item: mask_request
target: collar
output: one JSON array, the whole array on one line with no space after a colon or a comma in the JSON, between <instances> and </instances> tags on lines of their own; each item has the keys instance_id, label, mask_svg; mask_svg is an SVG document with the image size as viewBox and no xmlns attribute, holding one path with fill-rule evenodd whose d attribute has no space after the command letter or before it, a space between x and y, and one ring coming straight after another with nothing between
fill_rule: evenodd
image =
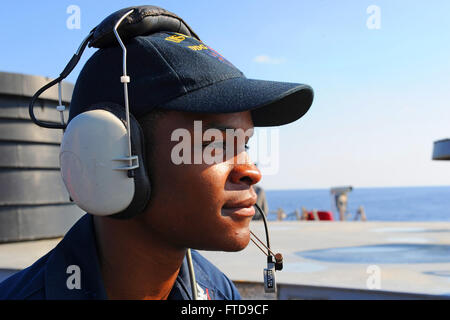
<instances>
[{"instance_id":1,"label":"collar","mask_svg":"<svg viewBox=\"0 0 450 320\"><path fill-rule=\"evenodd\" d=\"M47 299L80 299L84 300L99 299L107 299L107 295L103 282L98 258L94 228L93 219L91 214L86 214L79 219L55 248L50 256L46 266L45 275L45 291ZM188 268L185 257L177 278L169 296L169 300L188 300L192 299Z\"/></svg>"}]
</instances>

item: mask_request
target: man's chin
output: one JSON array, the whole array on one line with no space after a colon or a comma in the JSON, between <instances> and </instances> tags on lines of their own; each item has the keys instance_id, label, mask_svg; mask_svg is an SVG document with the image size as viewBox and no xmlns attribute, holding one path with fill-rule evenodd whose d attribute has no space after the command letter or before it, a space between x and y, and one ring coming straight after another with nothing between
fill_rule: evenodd
<instances>
[{"instance_id":1,"label":"man's chin","mask_svg":"<svg viewBox=\"0 0 450 320\"><path fill-rule=\"evenodd\" d=\"M236 252L244 250L248 245L250 243L248 242L244 243L236 243L233 245L226 248L222 249L222 251L229 252Z\"/></svg>"},{"instance_id":2,"label":"man's chin","mask_svg":"<svg viewBox=\"0 0 450 320\"><path fill-rule=\"evenodd\" d=\"M207 230L207 232L203 232L203 234L195 243L191 243L192 247L191 248L208 251L214 251L235 252L240 251L246 248L250 241L250 229L248 224L244 225L226 224L225 227L221 226L213 229L216 231Z\"/></svg>"},{"instance_id":3,"label":"man's chin","mask_svg":"<svg viewBox=\"0 0 450 320\"><path fill-rule=\"evenodd\" d=\"M242 250L246 248L248 245L250 241L250 235L248 234L244 234L246 235L242 235L231 237L231 236L226 239L220 239L223 241L218 242L215 246L205 250L217 251L232 252L237 252Z\"/></svg>"}]
</instances>

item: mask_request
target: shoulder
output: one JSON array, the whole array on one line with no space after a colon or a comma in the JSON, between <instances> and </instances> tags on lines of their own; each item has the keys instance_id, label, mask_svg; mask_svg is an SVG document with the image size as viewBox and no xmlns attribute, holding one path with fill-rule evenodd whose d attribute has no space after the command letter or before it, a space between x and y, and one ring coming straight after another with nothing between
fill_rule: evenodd
<instances>
[{"instance_id":1,"label":"shoulder","mask_svg":"<svg viewBox=\"0 0 450 320\"><path fill-rule=\"evenodd\" d=\"M0 300L17 300L40 299L45 299L45 269L46 263L51 252L50 252L39 259L32 265L25 269L14 274L0 283Z\"/></svg>"},{"instance_id":2,"label":"shoulder","mask_svg":"<svg viewBox=\"0 0 450 320\"><path fill-rule=\"evenodd\" d=\"M215 298L211 297L212 299L235 300L240 300L241 298L239 292L231 280L227 276L208 260L195 250L192 250L192 256L197 283L207 289L211 289Z\"/></svg>"}]
</instances>

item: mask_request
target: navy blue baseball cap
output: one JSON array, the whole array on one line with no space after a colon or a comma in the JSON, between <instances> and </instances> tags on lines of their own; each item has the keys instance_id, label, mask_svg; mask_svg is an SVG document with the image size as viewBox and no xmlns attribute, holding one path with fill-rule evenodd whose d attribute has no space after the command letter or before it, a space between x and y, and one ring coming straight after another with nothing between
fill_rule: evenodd
<instances>
[{"instance_id":1,"label":"navy blue baseball cap","mask_svg":"<svg viewBox=\"0 0 450 320\"><path fill-rule=\"evenodd\" d=\"M171 32L159 32L150 35L134 37L126 42L127 52L127 73L132 80L128 85L130 111L138 119L155 108L192 112L215 113L226 113L250 111L255 127L277 126L292 122L303 116L311 106L313 99L313 91L310 86L302 84L249 79L225 58L206 44L192 37L183 34ZM119 81L123 73L122 64L122 49L118 46L98 49L85 64L76 82L70 106L69 121L95 103L108 102L124 105L123 84Z\"/></svg>"}]
</instances>

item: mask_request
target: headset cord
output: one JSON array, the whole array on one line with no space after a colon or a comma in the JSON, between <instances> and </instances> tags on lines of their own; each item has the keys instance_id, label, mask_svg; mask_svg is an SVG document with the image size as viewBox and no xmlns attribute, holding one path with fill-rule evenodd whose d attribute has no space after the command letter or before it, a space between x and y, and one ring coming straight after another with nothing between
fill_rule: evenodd
<instances>
[{"instance_id":1,"label":"headset cord","mask_svg":"<svg viewBox=\"0 0 450 320\"><path fill-rule=\"evenodd\" d=\"M191 251L188 247L186 255L188 266L190 278L191 292L192 292L193 300L198 300L197 284L196 281L195 275L192 258L191 253Z\"/></svg>"},{"instance_id":2,"label":"headset cord","mask_svg":"<svg viewBox=\"0 0 450 320\"><path fill-rule=\"evenodd\" d=\"M265 230L266 238L266 247L268 251L267 254L268 257L271 254L270 245L269 235L267 221L265 214L258 204L255 203L255 206L258 210L263 220ZM254 234L252 231L251 233L260 243L264 245Z\"/></svg>"},{"instance_id":3,"label":"headset cord","mask_svg":"<svg viewBox=\"0 0 450 320\"><path fill-rule=\"evenodd\" d=\"M56 129L65 129L67 125L65 124L58 124L47 122L41 121L36 118L34 114L34 105L41 94L48 89L56 84L57 84L67 77L72 71L78 63L80 59L82 54L93 35L95 29L94 28L84 40L65 68L57 78L45 85L36 92L32 98L29 105L29 114L32 121L36 124L40 126L45 128Z\"/></svg>"},{"instance_id":4,"label":"headset cord","mask_svg":"<svg viewBox=\"0 0 450 320\"><path fill-rule=\"evenodd\" d=\"M270 263L274 262L275 264L275 269L278 270L282 270L283 266L283 257L281 253L274 253L270 248L270 242L267 221L266 216L258 204L255 204L255 206L261 214L264 224L266 236L266 244L264 244L251 230L250 232L251 236L256 239L260 244L260 245L251 237L250 236L250 240L267 256L267 262ZM266 249L267 249L267 252L260 246L261 245ZM275 259L275 261L272 260Z\"/></svg>"}]
</instances>

